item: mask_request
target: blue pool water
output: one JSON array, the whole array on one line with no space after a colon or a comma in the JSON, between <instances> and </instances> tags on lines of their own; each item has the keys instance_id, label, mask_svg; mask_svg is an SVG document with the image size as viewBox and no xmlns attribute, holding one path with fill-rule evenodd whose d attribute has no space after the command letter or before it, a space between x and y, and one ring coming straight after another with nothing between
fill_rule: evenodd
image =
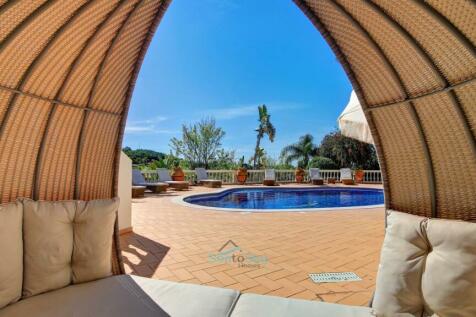
<instances>
[{"instance_id":1,"label":"blue pool water","mask_svg":"<svg viewBox=\"0 0 476 317\"><path fill-rule=\"evenodd\" d=\"M296 209L319 208L350 207L374 205L380 205L384 203L383 191L379 189L363 188L337 188L239 188L226 190L222 192L196 195L184 198L184 202L204 206L222 208L245 209L261 209L264 211L271 209Z\"/></svg>"}]
</instances>

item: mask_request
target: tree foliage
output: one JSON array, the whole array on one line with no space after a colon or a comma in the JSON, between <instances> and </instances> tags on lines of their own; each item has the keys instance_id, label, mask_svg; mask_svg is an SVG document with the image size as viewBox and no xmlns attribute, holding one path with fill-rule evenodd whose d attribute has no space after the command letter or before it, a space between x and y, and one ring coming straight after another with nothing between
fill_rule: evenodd
<instances>
[{"instance_id":1,"label":"tree foliage","mask_svg":"<svg viewBox=\"0 0 476 317\"><path fill-rule=\"evenodd\" d=\"M225 133L221 128L216 126L216 121L212 118L206 118L192 125L182 125L182 135L181 139L173 138L170 141L171 148L175 151L175 155L182 156L185 160L189 162L192 168L199 167L209 168L211 162L215 160L219 149L221 148L221 142L225 134Z\"/></svg>"},{"instance_id":2,"label":"tree foliage","mask_svg":"<svg viewBox=\"0 0 476 317\"><path fill-rule=\"evenodd\" d=\"M131 159L134 165L147 165L152 163L156 161L159 161L163 160L166 156L166 154L159 152L151 150L143 149L138 149L134 150L129 147L125 147L124 149L123 147L123 152Z\"/></svg>"},{"instance_id":3,"label":"tree foliage","mask_svg":"<svg viewBox=\"0 0 476 317\"><path fill-rule=\"evenodd\" d=\"M373 145L361 142L357 140L344 136L338 131L327 134L323 139L319 148L319 155L330 159L340 167L347 167L369 169L379 169L379 165L375 149Z\"/></svg>"},{"instance_id":4,"label":"tree foliage","mask_svg":"<svg viewBox=\"0 0 476 317\"><path fill-rule=\"evenodd\" d=\"M158 168L166 168L170 169L177 165L177 164L184 168L188 168L187 162L186 162L175 156L171 153L169 154L165 154L160 152L152 151L154 150L138 149L134 150L129 147L123 148L123 152L132 160L132 164L137 168L144 170L154 170Z\"/></svg>"},{"instance_id":5,"label":"tree foliage","mask_svg":"<svg viewBox=\"0 0 476 317\"><path fill-rule=\"evenodd\" d=\"M267 135L270 141L274 143L275 133L276 135L276 130L274 126L270 120L271 115L268 112L266 105L262 104L264 105L258 106L259 119L258 117L259 127L255 130L257 133L257 138L254 155L253 160L253 167L257 169L259 163L260 155L263 156L259 151L265 151L260 147L260 143L265 134Z\"/></svg>"},{"instance_id":6,"label":"tree foliage","mask_svg":"<svg viewBox=\"0 0 476 317\"><path fill-rule=\"evenodd\" d=\"M210 168L213 169L235 169L239 166L235 159L235 151L227 151L224 149L218 149L217 152L216 158L210 163Z\"/></svg>"},{"instance_id":7,"label":"tree foliage","mask_svg":"<svg viewBox=\"0 0 476 317\"><path fill-rule=\"evenodd\" d=\"M294 161L298 161L297 162L298 167L304 168L308 168L310 160L317 155L318 151L318 147L313 143L313 136L309 134L300 137L298 142L287 146L282 149L281 154L285 164L290 164Z\"/></svg>"},{"instance_id":8,"label":"tree foliage","mask_svg":"<svg viewBox=\"0 0 476 317\"><path fill-rule=\"evenodd\" d=\"M253 169L258 169L270 167L272 163L272 158L269 157L266 152L262 147L257 148L259 149L255 149L255 153L250 159L248 164L252 165Z\"/></svg>"},{"instance_id":9,"label":"tree foliage","mask_svg":"<svg viewBox=\"0 0 476 317\"><path fill-rule=\"evenodd\" d=\"M332 159L325 157L320 156L316 156L310 161L309 166L311 168L329 169L330 170L338 169L339 167Z\"/></svg>"},{"instance_id":10,"label":"tree foliage","mask_svg":"<svg viewBox=\"0 0 476 317\"><path fill-rule=\"evenodd\" d=\"M324 136L319 147L314 144L312 135L308 134L301 136L297 142L287 146L282 149L279 161L268 155L262 147L257 147L253 156L249 159L249 163L254 165L245 164L243 156L241 160L236 160L234 151L227 151L220 146L225 133L221 128L216 126L214 118L207 118L191 125L182 125L182 139L171 138L170 145L176 153L166 154L152 150L142 149L134 150L127 146L123 150L132 160L134 165L142 169L154 169L162 167L171 169L177 164L186 169L198 167L204 167L208 169L235 169L242 166L249 168L264 168L287 169L294 168L292 164L297 162L297 166L304 168L313 167L324 169L336 169L344 167L371 169L379 169L377 157L374 146L344 136L337 130ZM256 130L258 134L258 145L260 140L265 134L274 141L275 129L269 121L269 116L265 105L259 107L260 117L260 127Z\"/></svg>"}]
</instances>

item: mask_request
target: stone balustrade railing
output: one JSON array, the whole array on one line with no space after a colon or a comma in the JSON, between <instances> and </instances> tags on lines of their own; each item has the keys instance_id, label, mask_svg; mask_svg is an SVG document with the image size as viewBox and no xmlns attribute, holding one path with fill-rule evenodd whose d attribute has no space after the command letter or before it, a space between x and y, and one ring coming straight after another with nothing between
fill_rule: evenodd
<instances>
[{"instance_id":1,"label":"stone balustrade railing","mask_svg":"<svg viewBox=\"0 0 476 317\"><path fill-rule=\"evenodd\" d=\"M214 179L221 180L225 184L237 184L235 173L235 170L209 170L207 171L209 179ZM296 182L295 177L295 170L276 170L276 180L280 183L291 183ZM364 183L382 183L381 170L364 170ZM264 170L248 170L248 177L246 183L249 184L259 184L263 182L264 176ZM329 178L333 178L338 181L340 178L340 170L320 170L321 176L326 182ZM157 172L154 170L143 170L142 173L147 181L153 182L160 181ZM192 170L184 170L186 180L192 183L196 183L196 173ZM306 170L305 182L309 182L309 177Z\"/></svg>"}]
</instances>

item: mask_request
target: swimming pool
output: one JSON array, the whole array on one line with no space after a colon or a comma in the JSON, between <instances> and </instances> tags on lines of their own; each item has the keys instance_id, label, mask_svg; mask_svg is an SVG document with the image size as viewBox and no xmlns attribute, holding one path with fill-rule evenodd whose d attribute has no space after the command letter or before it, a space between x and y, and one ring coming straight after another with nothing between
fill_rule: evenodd
<instances>
[{"instance_id":1,"label":"swimming pool","mask_svg":"<svg viewBox=\"0 0 476 317\"><path fill-rule=\"evenodd\" d=\"M382 205L385 201L382 189L364 188L345 188L341 187L323 188L274 188L239 188L227 189L217 193L213 193L193 195L183 198L184 203L199 206L210 207L214 209L219 209L239 211L259 211L263 212L270 211L288 211L297 210L304 211L313 209L344 208L369 206L373 207Z\"/></svg>"}]
</instances>

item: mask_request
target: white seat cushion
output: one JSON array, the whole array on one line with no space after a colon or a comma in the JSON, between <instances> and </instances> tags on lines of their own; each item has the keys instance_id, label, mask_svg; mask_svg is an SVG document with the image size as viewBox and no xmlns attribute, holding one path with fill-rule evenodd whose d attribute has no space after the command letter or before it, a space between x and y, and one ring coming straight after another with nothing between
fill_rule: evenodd
<instances>
[{"instance_id":1,"label":"white seat cushion","mask_svg":"<svg viewBox=\"0 0 476 317\"><path fill-rule=\"evenodd\" d=\"M22 222L23 208L21 203L12 203L10 204L0 205L0 248L1 252L0 259L0 309L7 304L17 301L21 297L23 277L23 252L22 229Z\"/></svg>"},{"instance_id":2,"label":"white seat cushion","mask_svg":"<svg viewBox=\"0 0 476 317\"><path fill-rule=\"evenodd\" d=\"M172 316L176 317L187 316L205 316L209 317L220 316L228 316L239 295L237 291L212 287L197 285L156 280L140 277L125 275L120 275L82 284L72 285L65 288L34 296L11 305L0 311L0 317L13 317L34 316L38 317L89 316L96 317L109 316L120 317L139 316L143 317L152 316Z\"/></svg>"},{"instance_id":3,"label":"white seat cushion","mask_svg":"<svg viewBox=\"0 0 476 317\"><path fill-rule=\"evenodd\" d=\"M300 316L327 317L367 317L372 316L372 309L367 307L350 306L328 303L295 299L291 299L278 297L252 294L243 294L240 297L230 317L247 317L268 316L277 317Z\"/></svg>"},{"instance_id":4,"label":"white seat cushion","mask_svg":"<svg viewBox=\"0 0 476 317\"><path fill-rule=\"evenodd\" d=\"M432 219L391 211L388 217L388 224L381 254L381 258L377 277L376 290L373 305L379 316L393 316L406 313L413 316L430 315L435 314L439 316L476 316L476 223L472 223L454 220Z\"/></svg>"}]
</instances>

